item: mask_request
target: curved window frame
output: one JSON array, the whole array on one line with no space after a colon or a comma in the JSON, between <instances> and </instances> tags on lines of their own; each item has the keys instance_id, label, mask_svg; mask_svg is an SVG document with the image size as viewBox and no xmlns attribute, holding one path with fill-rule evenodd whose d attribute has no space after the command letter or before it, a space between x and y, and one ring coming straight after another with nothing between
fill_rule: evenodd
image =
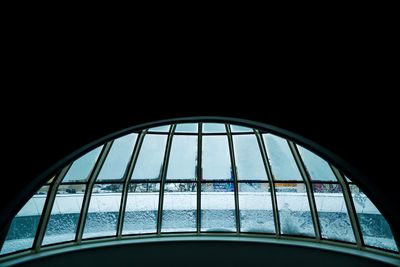
<instances>
[{"instance_id":1,"label":"curved window frame","mask_svg":"<svg viewBox=\"0 0 400 267\"><path fill-rule=\"evenodd\" d=\"M248 135L250 132L232 132L230 125L238 125L252 128L257 139L262 159L269 180L250 181L256 183L267 183L271 191L271 201L274 213L275 233L255 233L241 232L240 224L238 183L249 183L248 180L238 181L236 167L232 167L233 180L221 181L228 183L234 183L234 189L236 232L231 233L223 232L214 232L219 235L251 237L274 238L289 240L296 240L315 241L319 243L332 244L390 256L400 257L398 252L367 246L364 243L351 194L349 187L355 181L349 181L342 171L335 167L332 163L328 163L337 180L337 184L343 188L343 194L354 234L356 243L325 239L321 238L321 233L312 186L313 182L310 177L298 150L297 145L308 148L305 144L310 142L314 148L318 146L307 140L300 138L293 134L275 127L262 124L228 118L186 118L145 124L130 128L104 138L86 146L66 160L70 163L60 169L62 162L50 169L50 173L57 173L55 178L51 182L49 191L32 248L18 251L8 254L0 255L0 262L14 256L24 255L24 252L46 250L63 246L76 245L99 241L119 239L132 239L161 237L180 234L198 236L209 235L209 233L202 232L200 223L201 203L201 184L210 182L210 180L201 180L201 152L202 136L215 136L222 135L228 137L229 151L232 166L237 166L235 162L233 135ZM197 183L197 231L192 233L183 232L165 233L161 231L164 191L165 183L175 182L171 180L166 180L168 161L171 150L171 145L174 135L193 135L198 136L198 153L196 174L197 180L178 180L179 183ZM310 207L315 236L311 237L281 234L276 193L274 183L279 182L273 180L268 155L262 134L272 134L287 140L290 149L302 176ZM88 188L84 197L75 239L71 241L42 246L42 243L58 187L72 165L79 156L91 151L90 148L94 148L103 146L86 184ZM123 188L116 232L116 236L82 239L88 209L94 183L121 184ZM123 227L125 209L127 198L127 189L130 183L156 183L160 184L156 233L123 235L122 231ZM164 125L172 125L168 132L151 132L151 134L168 135L166 145L163 164L160 173L160 179L155 181L143 180L132 181L131 177L145 136L150 128ZM138 135L122 181L110 182L96 182L97 177L111 148L113 141L120 137L136 132ZM225 123L226 133L202 133L202 123ZM176 125L182 123L194 123L198 123L198 133L186 132L175 132ZM4 236L0 243L1 246L6 236ZM396 240L397 248L399 250L398 240ZM61 171L54 172L57 167ZM51 177L54 175L47 175L43 177Z\"/></svg>"}]
</instances>

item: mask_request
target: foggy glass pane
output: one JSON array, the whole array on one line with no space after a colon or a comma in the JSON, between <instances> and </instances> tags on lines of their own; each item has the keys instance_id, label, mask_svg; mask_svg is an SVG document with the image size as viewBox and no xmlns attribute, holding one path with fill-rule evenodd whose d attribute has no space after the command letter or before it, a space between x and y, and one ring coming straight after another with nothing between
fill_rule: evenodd
<instances>
[{"instance_id":1,"label":"foggy glass pane","mask_svg":"<svg viewBox=\"0 0 400 267\"><path fill-rule=\"evenodd\" d=\"M167 135L155 135L147 134L144 139L133 173L132 178L133 180L144 179L148 179L155 180L160 178L161 171L164 158L166 143L167 139Z\"/></svg>"},{"instance_id":2,"label":"foggy glass pane","mask_svg":"<svg viewBox=\"0 0 400 267\"><path fill-rule=\"evenodd\" d=\"M122 188L122 184L94 184L93 191L91 197L87 216L83 233L83 238L88 238L106 236L111 236L116 235L120 205Z\"/></svg>"},{"instance_id":3,"label":"foggy glass pane","mask_svg":"<svg viewBox=\"0 0 400 267\"><path fill-rule=\"evenodd\" d=\"M275 228L271 197L269 185L268 183L239 183L239 200L240 220L241 232L258 232L275 233Z\"/></svg>"},{"instance_id":4,"label":"foggy glass pane","mask_svg":"<svg viewBox=\"0 0 400 267\"><path fill-rule=\"evenodd\" d=\"M322 237L326 239L331 239L356 243L348 213L341 187L339 184L327 184L319 183L317 184L313 184L313 189L316 207L318 214Z\"/></svg>"},{"instance_id":5,"label":"foggy glass pane","mask_svg":"<svg viewBox=\"0 0 400 267\"><path fill-rule=\"evenodd\" d=\"M134 145L137 138L137 134L133 133L119 138L114 141L105 161L98 176L97 180L105 180L110 179L115 180L122 179L126 169L129 160L133 151Z\"/></svg>"},{"instance_id":6,"label":"foggy glass pane","mask_svg":"<svg viewBox=\"0 0 400 267\"><path fill-rule=\"evenodd\" d=\"M263 134L263 137L266 148L273 177L276 180L295 180L302 181L302 178L292 154L286 140L277 136L269 134Z\"/></svg>"},{"instance_id":7,"label":"foggy glass pane","mask_svg":"<svg viewBox=\"0 0 400 267\"><path fill-rule=\"evenodd\" d=\"M247 127L235 125L231 125L231 132L235 133L238 132L247 132L252 133L254 132L253 129Z\"/></svg>"},{"instance_id":8,"label":"foggy glass pane","mask_svg":"<svg viewBox=\"0 0 400 267\"><path fill-rule=\"evenodd\" d=\"M158 211L159 195L160 183L141 183L139 184L129 184L127 200L122 233L123 235L130 234L136 234L155 233L157 230L157 223Z\"/></svg>"},{"instance_id":9,"label":"foggy glass pane","mask_svg":"<svg viewBox=\"0 0 400 267\"><path fill-rule=\"evenodd\" d=\"M202 171L203 179L220 180L233 180L231 165L231 161L229 151L228 141L227 136L223 135L224 136L203 136L202 143Z\"/></svg>"},{"instance_id":10,"label":"foggy glass pane","mask_svg":"<svg viewBox=\"0 0 400 267\"><path fill-rule=\"evenodd\" d=\"M58 243L67 241L71 241L75 239L78 221L80 216L86 185L76 184L78 185L59 185L48 223L43 241L43 245L54 243Z\"/></svg>"},{"instance_id":11,"label":"foggy glass pane","mask_svg":"<svg viewBox=\"0 0 400 267\"><path fill-rule=\"evenodd\" d=\"M101 151L103 147L104 146L101 146L97 148L84 155L75 161L74 162L68 171L66 175L63 180L63 182L83 182L87 181L88 177L94 166Z\"/></svg>"},{"instance_id":12,"label":"foggy glass pane","mask_svg":"<svg viewBox=\"0 0 400 267\"><path fill-rule=\"evenodd\" d=\"M363 192L355 185L350 185L350 188L353 200L364 241L365 244L369 246L386 249L394 251L398 251L389 225L386 220L375 206Z\"/></svg>"},{"instance_id":13,"label":"foggy glass pane","mask_svg":"<svg viewBox=\"0 0 400 267\"><path fill-rule=\"evenodd\" d=\"M163 125L165 126L160 126L152 128L149 128L148 131L155 132L163 132L168 133L170 129L170 125Z\"/></svg>"},{"instance_id":14,"label":"foggy glass pane","mask_svg":"<svg viewBox=\"0 0 400 267\"><path fill-rule=\"evenodd\" d=\"M202 132L205 133L226 133L226 129L225 124L219 123L203 123L203 128Z\"/></svg>"},{"instance_id":15,"label":"foggy glass pane","mask_svg":"<svg viewBox=\"0 0 400 267\"><path fill-rule=\"evenodd\" d=\"M175 131L176 132L194 133L197 133L198 131L198 123L186 123L182 124L177 124Z\"/></svg>"},{"instance_id":16,"label":"foggy glass pane","mask_svg":"<svg viewBox=\"0 0 400 267\"><path fill-rule=\"evenodd\" d=\"M233 183L205 183L201 185L201 231L220 232L232 232L236 231L236 219L235 212L234 191L234 187Z\"/></svg>"},{"instance_id":17,"label":"foggy glass pane","mask_svg":"<svg viewBox=\"0 0 400 267\"><path fill-rule=\"evenodd\" d=\"M236 163L238 176L238 180L267 180L267 176L264 164L261 155L257 140L255 135L234 135L233 138L234 152Z\"/></svg>"},{"instance_id":18,"label":"foggy glass pane","mask_svg":"<svg viewBox=\"0 0 400 267\"><path fill-rule=\"evenodd\" d=\"M172 143L170 155L167 172L167 179L189 179L196 180L197 151L197 136L181 135L175 135L172 140Z\"/></svg>"},{"instance_id":19,"label":"foggy glass pane","mask_svg":"<svg viewBox=\"0 0 400 267\"><path fill-rule=\"evenodd\" d=\"M308 150L302 147L297 145L300 154L307 170L312 180L327 181L336 181L336 178L332 170L327 162L315 154Z\"/></svg>"},{"instance_id":20,"label":"foggy glass pane","mask_svg":"<svg viewBox=\"0 0 400 267\"><path fill-rule=\"evenodd\" d=\"M162 232L193 232L197 230L196 226L196 222L197 214L196 216L197 206L197 196L196 183L166 183L164 191L163 209L162 220Z\"/></svg>"},{"instance_id":21,"label":"foggy glass pane","mask_svg":"<svg viewBox=\"0 0 400 267\"><path fill-rule=\"evenodd\" d=\"M6 237L0 252L0 254L5 254L17 251L31 248L33 244L34 239L46 199L49 186L42 186L36 194L31 197L28 201L21 209L13 219L10 226Z\"/></svg>"},{"instance_id":22,"label":"foggy glass pane","mask_svg":"<svg viewBox=\"0 0 400 267\"><path fill-rule=\"evenodd\" d=\"M304 184L296 183L275 183L275 187L281 230L281 234L292 235L315 236L313 223L308 199L306 189Z\"/></svg>"}]
</instances>

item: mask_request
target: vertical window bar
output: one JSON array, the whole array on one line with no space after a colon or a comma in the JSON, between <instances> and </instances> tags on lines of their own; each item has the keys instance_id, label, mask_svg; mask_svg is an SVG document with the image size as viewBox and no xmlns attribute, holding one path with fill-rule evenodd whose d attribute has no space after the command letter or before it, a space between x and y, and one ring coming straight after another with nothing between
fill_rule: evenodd
<instances>
[{"instance_id":1,"label":"vertical window bar","mask_svg":"<svg viewBox=\"0 0 400 267\"><path fill-rule=\"evenodd\" d=\"M168 136L165 152L163 165L160 177L160 186L158 211L157 230L157 235L160 235L161 233L162 214L163 204L164 187L166 176L168 165L169 158L171 147L173 135L173 134L175 130L176 126L175 124L171 126Z\"/></svg>"},{"instance_id":2,"label":"vertical window bar","mask_svg":"<svg viewBox=\"0 0 400 267\"><path fill-rule=\"evenodd\" d=\"M238 185L237 176L236 165L234 155L233 139L232 138L230 127L228 124L225 124L228 138L229 148L231 161L231 165L234 182L234 193L235 205L236 225L236 231L238 235L240 232L240 215L239 208L238 189Z\"/></svg>"},{"instance_id":3,"label":"vertical window bar","mask_svg":"<svg viewBox=\"0 0 400 267\"><path fill-rule=\"evenodd\" d=\"M201 189L202 169L202 123L199 123L198 127L199 131L198 136L197 159L197 173L196 171L197 177L197 208L196 215L197 213L196 220L197 230L197 234L200 235L201 223Z\"/></svg>"},{"instance_id":4,"label":"vertical window bar","mask_svg":"<svg viewBox=\"0 0 400 267\"><path fill-rule=\"evenodd\" d=\"M46 228L51 214L51 212L57 192L58 188L59 185L71 166L72 166L72 163L66 167L62 169L53 182L50 187L48 195L46 199L45 204L43 209L43 213L41 217L39 222L38 227L33 244L33 249L37 252L39 251L44 237Z\"/></svg>"},{"instance_id":5,"label":"vertical window bar","mask_svg":"<svg viewBox=\"0 0 400 267\"><path fill-rule=\"evenodd\" d=\"M94 183L108 154L111 148L113 141L113 140L109 142L103 147L103 148L97 161L91 173L90 174L89 179L87 183L87 188L84 196L80 217L78 223L78 225L76 235L76 240L77 244L81 244L84 226L86 219L90 201L91 195L93 188Z\"/></svg>"},{"instance_id":6,"label":"vertical window bar","mask_svg":"<svg viewBox=\"0 0 400 267\"><path fill-rule=\"evenodd\" d=\"M145 131L142 131L137 139L135 146L129 161L128 166L125 172L123 180L124 180L122 196L121 200L120 211L118 219L117 232L117 238L120 238L122 234L122 231L125 213L126 204L127 198L130 179L137 160L140 150L142 144L147 130L143 130Z\"/></svg>"},{"instance_id":7,"label":"vertical window bar","mask_svg":"<svg viewBox=\"0 0 400 267\"><path fill-rule=\"evenodd\" d=\"M273 177L270 165L269 163L267 151L266 151L264 142L262 137L258 130L254 130L256 135L259 146L264 164L266 170L271 191L271 198L273 210L275 226L276 237L280 239L280 230L279 215L277 205L277 201L274 182L272 177Z\"/></svg>"},{"instance_id":8,"label":"vertical window bar","mask_svg":"<svg viewBox=\"0 0 400 267\"><path fill-rule=\"evenodd\" d=\"M356 212L352 199L350 190L344 178L340 172L340 171L330 164L329 164L331 168L337 179L341 185L343 190L343 193L347 209L352 226L356 241L356 245L360 250L363 245L364 241L361 233L361 229L358 220L356 213Z\"/></svg>"},{"instance_id":9,"label":"vertical window bar","mask_svg":"<svg viewBox=\"0 0 400 267\"><path fill-rule=\"evenodd\" d=\"M314 224L314 229L317 242L321 240L321 231L317 212L316 207L315 201L309 175L302 160L295 144L291 141L287 140L288 143L297 165L299 169L305 184L308 198L312 215L313 222Z\"/></svg>"}]
</instances>

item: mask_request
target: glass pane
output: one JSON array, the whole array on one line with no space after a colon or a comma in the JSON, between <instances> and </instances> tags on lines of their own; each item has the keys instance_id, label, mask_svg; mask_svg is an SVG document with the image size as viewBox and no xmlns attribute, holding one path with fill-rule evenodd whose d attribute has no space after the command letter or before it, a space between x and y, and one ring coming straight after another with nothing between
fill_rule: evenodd
<instances>
[{"instance_id":1,"label":"glass pane","mask_svg":"<svg viewBox=\"0 0 400 267\"><path fill-rule=\"evenodd\" d=\"M232 232L236 231L236 219L235 212L234 191L234 187L233 183L205 183L201 185L201 231L228 232Z\"/></svg>"},{"instance_id":2,"label":"glass pane","mask_svg":"<svg viewBox=\"0 0 400 267\"><path fill-rule=\"evenodd\" d=\"M63 182L83 182L87 180L89 175L93 168L101 151L103 147L104 146L101 146L97 148L84 155L75 161L70 168L67 173L63 180Z\"/></svg>"},{"instance_id":3,"label":"glass pane","mask_svg":"<svg viewBox=\"0 0 400 267\"><path fill-rule=\"evenodd\" d=\"M293 180L302 181L301 175L297 167L297 165L286 140L277 136L269 134L263 134L263 137L266 148L273 177L276 180Z\"/></svg>"},{"instance_id":4,"label":"glass pane","mask_svg":"<svg viewBox=\"0 0 400 267\"><path fill-rule=\"evenodd\" d=\"M356 243L355 239L342 191L340 184L325 184L319 183L317 184L313 184L313 191L320 225L322 238L332 239Z\"/></svg>"},{"instance_id":5,"label":"glass pane","mask_svg":"<svg viewBox=\"0 0 400 267\"><path fill-rule=\"evenodd\" d=\"M230 156L227 136L203 136L202 143L202 173L203 179L220 180L233 180Z\"/></svg>"},{"instance_id":6,"label":"glass pane","mask_svg":"<svg viewBox=\"0 0 400 267\"><path fill-rule=\"evenodd\" d=\"M253 129L247 127L235 125L231 125L231 130L233 133L238 132L249 132L253 133L254 132Z\"/></svg>"},{"instance_id":7,"label":"glass pane","mask_svg":"<svg viewBox=\"0 0 400 267\"><path fill-rule=\"evenodd\" d=\"M308 150L302 147L297 145L300 154L307 170L312 180L327 181L337 181L335 176L332 170L327 162L315 154Z\"/></svg>"},{"instance_id":8,"label":"glass pane","mask_svg":"<svg viewBox=\"0 0 400 267\"><path fill-rule=\"evenodd\" d=\"M255 135L234 135L233 138L234 151L237 169L238 176L238 180L267 180L267 176L264 164L261 155L257 140Z\"/></svg>"},{"instance_id":9,"label":"glass pane","mask_svg":"<svg viewBox=\"0 0 400 267\"><path fill-rule=\"evenodd\" d=\"M127 167L128 162L130 158L137 138L137 134L133 133L119 138L114 141L105 161L98 176L97 180L115 180L122 179L124 174Z\"/></svg>"},{"instance_id":10,"label":"glass pane","mask_svg":"<svg viewBox=\"0 0 400 267\"><path fill-rule=\"evenodd\" d=\"M274 218L271 199L270 189L268 183L239 183L239 203L241 232L258 232L275 233L275 229Z\"/></svg>"},{"instance_id":11,"label":"glass pane","mask_svg":"<svg viewBox=\"0 0 400 267\"><path fill-rule=\"evenodd\" d=\"M160 176L164 159L165 149L167 139L167 135L155 135L147 134L144 139L134 170L132 177L133 180L144 179L148 179L155 180L160 178Z\"/></svg>"},{"instance_id":12,"label":"glass pane","mask_svg":"<svg viewBox=\"0 0 400 267\"><path fill-rule=\"evenodd\" d=\"M217 123L203 123L203 128L202 132L205 133L226 133L226 131L225 124Z\"/></svg>"},{"instance_id":13,"label":"glass pane","mask_svg":"<svg viewBox=\"0 0 400 267\"><path fill-rule=\"evenodd\" d=\"M197 200L197 196L196 183L166 183L165 187L163 205L162 228L162 232L183 232L196 231L196 222Z\"/></svg>"},{"instance_id":14,"label":"glass pane","mask_svg":"<svg viewBox=\"0 0 400 267\"><path fill-rule=\"evenodd\" d=\"M124 221L122 234L134 234L155 233L157 230L158 204L159 202L159 191L160 187L159 183L142 183L138 184L129 184Z\"/></svg>"},{"instance_id":15,"label":"glass pane","mask_svg":"<svg viewBox=\"0 0 400 267\"><path fill-rule=\"evenodd\" d=\"M43 245L68 241L71 241L75 239L76 230L81 211L83 198L84 196L86 185L76 184L78 185L59 185L55 199L43 241Z\"/></svg>"},{"instance_id":16,"label":"glass pane","mask_svg":"<svg viewBox=\"0 0 400 267\"><path fill-rule=\"evenodd\" d=\"M189 179L196 180L197 151L197 136L191 136L175 135L172 140L172 144L168 166L167 175L167 179Z\"/></svg>"},{"instance_id":17,"label":"glass pane","mask_svg":"<svg viewBox=\"0 0 400 267\"><path fill-rule=\"evenodd\" d=\"M304 184L296 183L275 183L275 187L277 200L281 230L281 234L292 235L315 236L313 223L308 200L306 189Z\"/></svg>"},{"instance_id":18,"label":"glass pane","mask_svg":"<svg viewBox=\"0 0 400 267\"><path fill-rule=\"evenodd\" d=\"M182 132L193 133L197 133L198 131L198 124L196 123L187 123L183 124L177 124L175 131L176 132Z\"/></svg>"},{"instance_id":19,"label":"glass pane","mask_svg":"<svg viewBox=\"0 0 400 267\"><path fill-rule=\"evenodd\" d=\"M88 238L104 236L111 236L116 235L120 205L122 188L122 184L94 184L93 191L91 197L83 234L83 238Z\"/></svg>"},{"instance_id":20,"label":"glass pane","mask_svg":"<svg viewBox=\"0 0 400 267\"><path fill-rule=\"evenodd\" d=\"M386 220L375 206L363 192L355 185L350 185L350 188L354 204L356 210L362 233L365 244L369 246L391 250L398 251L389 225Z\"/></svg>"},{"instance_id":21,"label":"glass pane","mask_svg":"<svg viewBox=\"0 0 400 267\"><path fill-rule=\"evenodd\" d=\"M157 132L163 132L168 133L170 129L170 125L163 125L165 126L160 126L152 128L149 128L148 131Z\"/></svg>"},{"instance_id":22,"label":"glass pane","mask_svg":"<svg viewBox=\"0 0 400 267\"><path fill-rule=\"evenodd\" d=\"M48 190L49 186L42 186L36 194L32 196L29 200L21 209L17 214L12 221L10 226L5 240L2 247L0 254L5 254L25 249L28 249L32 247L34 239L47 195Z\"/></svg>"}]
</instances>

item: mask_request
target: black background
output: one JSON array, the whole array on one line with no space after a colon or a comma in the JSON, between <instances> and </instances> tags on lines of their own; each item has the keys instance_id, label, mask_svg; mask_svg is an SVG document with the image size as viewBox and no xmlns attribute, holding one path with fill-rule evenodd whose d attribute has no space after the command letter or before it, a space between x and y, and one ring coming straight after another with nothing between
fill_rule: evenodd
<instances>
[{"instance_id":1,"label":"black background","mask_svg":"<svg viewBox=\"0 0 400 267\"><path fill-rule=\"evenodd\" d=\"M375 35L346 32L325 34L321 31L306 33L299 30L281 39L284 34L265 40L256 32L250 32L239 40L234 31L223 37L217 31L204 40L192 32L186 32L188 38L174 39L166 34L157 39L128 40L118 34L110 39L92 38L80 32L71 39L59 33L51 37L22 32L24 38L16 43L5 73L7 93L2 95L2 176L0 209L2 218L9 216L9 208L20 203L20 190L47 168L82 146L103 136L136 124L163 119L190 116L227 116L262 122L286 129L312 140L337 154L363 173L366 181L360 183L389 219L395 230L400 228L398 180L398 100L393 90L399 87L393 66L392 41L380 32Z\"/></svg>"}]
</instances>

